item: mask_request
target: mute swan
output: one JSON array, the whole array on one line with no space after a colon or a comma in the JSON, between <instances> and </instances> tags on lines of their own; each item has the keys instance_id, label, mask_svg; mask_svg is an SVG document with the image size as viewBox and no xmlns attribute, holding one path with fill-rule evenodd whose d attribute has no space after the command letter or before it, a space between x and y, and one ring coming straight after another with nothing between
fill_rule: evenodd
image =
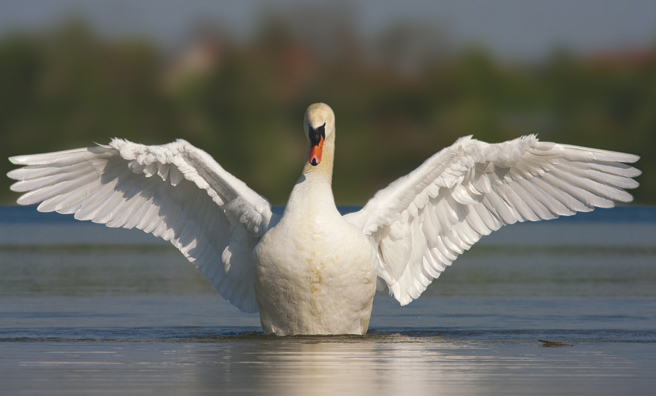
<instances>
[{"instance_id":1,"label":"mute swan","mask_svg":"<svg viewBox=\"0 0 656 396\"><path fill-rule=\"evenodd\" d=\"M219 293L242 311L260 313L262 328L268 334L366 334L377 284L385 285L402 306L417 298L440 273L483 235L518 221L538 221L614 205L613 201L630 202L633 197L623 189L635 188L640 171L626 164L640 159L634 155L539 141L533 134L495 145L464 137L432 156L416 169L377 193L360 211L341 216L336 208L331 188L335 143L335 117L331 108L321 102L308 107L302 124L308 140L307 160L282 216L272 213L271 204L217 164L208 154L183 140L160 146L146 146L115 138L110 144L53 153L11 157L11 163L25 166L7 173L10 178L18 180L11 190L26 193L17 200L20 205L39 204L38 211L72 214L79 220L89 220L112 227L137 228L171 242L209 279Z\"/></svg>"}]
</instances>

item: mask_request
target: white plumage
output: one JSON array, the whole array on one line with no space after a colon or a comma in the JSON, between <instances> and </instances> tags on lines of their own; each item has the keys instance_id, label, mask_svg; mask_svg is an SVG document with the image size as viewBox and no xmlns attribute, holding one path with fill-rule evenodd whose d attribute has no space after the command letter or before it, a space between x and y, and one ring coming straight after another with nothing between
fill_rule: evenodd
<instances>
[{"instance_id":1,"label":"white plumage","mask_svg":"<svg viewBox=\"0 0 656 396\"><path fill-rule=\"evenodd\" d=\"M22 205L39 204L38 211L74 214L78 220L89 220L112 227L137 228L169 241L197 266L223 297L245 312L259 312L266 333L307 334L366 333L377 277L382 279L402 306L417 298L442 271L483 236L513 222L545 220L633 200L625 190L635 188L640 171L626 164L639 160L635 155L538 141L533 135L498 144L489 144L467 137L433 155L415 170L377 193L360 211L343 216L337 212L331 190L336 120L332 111L326 104L313 104L306 113L304 127L308 139L308 161L282 216L272 213L270 203L225 170L206 153L183 140L160 146L146 146L118 139L101 146L45 154L11 157L11 163L25 166L7 173L9 177L18 180L11 188L24 193L17 202Z\"/></svg>"}]
</instances>

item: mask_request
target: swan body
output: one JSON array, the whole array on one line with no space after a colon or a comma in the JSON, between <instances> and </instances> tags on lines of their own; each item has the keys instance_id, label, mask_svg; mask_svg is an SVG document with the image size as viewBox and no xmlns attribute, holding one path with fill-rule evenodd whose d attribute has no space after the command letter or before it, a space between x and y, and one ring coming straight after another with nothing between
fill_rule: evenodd
<instances>
[{"instance_id":1,"label":"swan body","mask_svg":"<svg viewBox=\"0 0 656 396\"><path fill-rule=\"evenodd\" d=\"M330 187L323 180L313 184L314 179L308 178L296 185L280 222L264 235L255 249L256 274L254 287L263 329L268 334L363 334L367 331L376 285L376 252L362 232L347 222L337 210L332 199L325 199L327 195L315 198L318 194L331 192Z\"/></svg>"},{"instance_id":2,"label":"swan body","mask_svg":"<svg viewBox=\"0 0 656 396\"><path fill-rule=\"evenodd\" d=\"M72 214L79 220L89 220L112 227L137 228L173 243L207 278L224 298L244 312L259 312L263 329L268 334L366 334L376 287L384 286L403 306L414 300L460 255L483 236L514 222L545 220L614 205L614 201L629 202L633 197L624 190L638 187L634 178L641 172L628 164L640 159L636 155L539 141L534 135L492 145L465 136L431 157L416 169L379 192L359 211L342 216L337 210L331 188L335 143L335 116L329 106L319 102L308 107L303 124L308 141L307 160L282 216L272 213L270 203L225 170L206 153L183 140L160 146L146 146L114 138L110 144L53 153L11 157L12 163L24 166L7 174L17 181L11 189L23 193L18 204L39 204L38 211Z\"/></svg>"},{"instance_id":3,"label":"swan body","mask_svg":"<svg viewBox=\"0 0 656 396\"><path fill-rule=\"evenodd\" d=\"M280 221L267 232L255 248L256 273L255 282L255 294L258 304L262 326L265 332L284 335L291 334L363 334L367 331L376 285L376 253L373 246L361 231L351 224L337 211L332 192L331 181L334 152L334 114L325 106L316 106L309 109L304 123L309 130L323 127L325 137L319 162L315 165L311 164L312 151L308 149L308 161L299 180L293 190Z\"/></svg>"}]
</instances>

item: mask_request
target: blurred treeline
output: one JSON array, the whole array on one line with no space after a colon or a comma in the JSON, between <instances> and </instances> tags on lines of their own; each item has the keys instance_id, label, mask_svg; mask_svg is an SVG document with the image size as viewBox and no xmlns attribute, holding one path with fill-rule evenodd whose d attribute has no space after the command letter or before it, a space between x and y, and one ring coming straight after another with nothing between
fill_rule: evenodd
<instances>
[{"instance_id":1,"label":"blurred treeline","mask_svg":"<svg viewBox=\"0 0 656 396\"><path fill-rule=\"evenodd\" d=\"M364 204L375 191L422 163L426 158L466 134L493 143L536 132L544 140L636 153L643 157L637 165L643 172L640 188L634 192L637 203L656 204L656 53L654 49L584 57L557 48L545 61L510 64L496 60L484 47L457 51L449 46L447 37L432 29L400 24L371 38L360 37L352 21L339 15L320 21L309 16L303 18L265 17L251 40L236 40L207 23L186 50L164 51L144 38L103 40L81 21L72 21L45 33L13 34L0 38L0 157L59 150L108 143L113 136L148 144L163 144L181 137L210 153L222 166L275 204L284 204L302 168L306 143L301 126L304 109L311 103L321 100L331 105L337 114L337 157L333 188L338 204ZM0 182L0 203L11 204L17 196L9 191L10 180L5 177ZM14 167L6 160L0 160L0 170L3 174Z\"/></svg>"}]
</instances>

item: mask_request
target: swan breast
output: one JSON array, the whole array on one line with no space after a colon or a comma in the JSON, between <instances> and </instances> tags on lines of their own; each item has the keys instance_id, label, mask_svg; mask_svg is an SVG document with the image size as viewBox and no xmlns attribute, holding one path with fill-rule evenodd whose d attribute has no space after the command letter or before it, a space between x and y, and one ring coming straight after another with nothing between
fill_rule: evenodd
<instances>
[{"instance_id":1,"label":"swan breast","mask_svg":"<svg viewBox=\"0 0 656 396\"><path fill-rule=\"evenodd\" d=\"M286 218L264 235L254 252L256 265L255 292L263 328L267 333L286 334L331 334L348 333L362 334L367 329L376 283L375 250L364 234L340 217L317 216L316 218L303 218L301 223Z\"/></svg>"}]
</instances>

